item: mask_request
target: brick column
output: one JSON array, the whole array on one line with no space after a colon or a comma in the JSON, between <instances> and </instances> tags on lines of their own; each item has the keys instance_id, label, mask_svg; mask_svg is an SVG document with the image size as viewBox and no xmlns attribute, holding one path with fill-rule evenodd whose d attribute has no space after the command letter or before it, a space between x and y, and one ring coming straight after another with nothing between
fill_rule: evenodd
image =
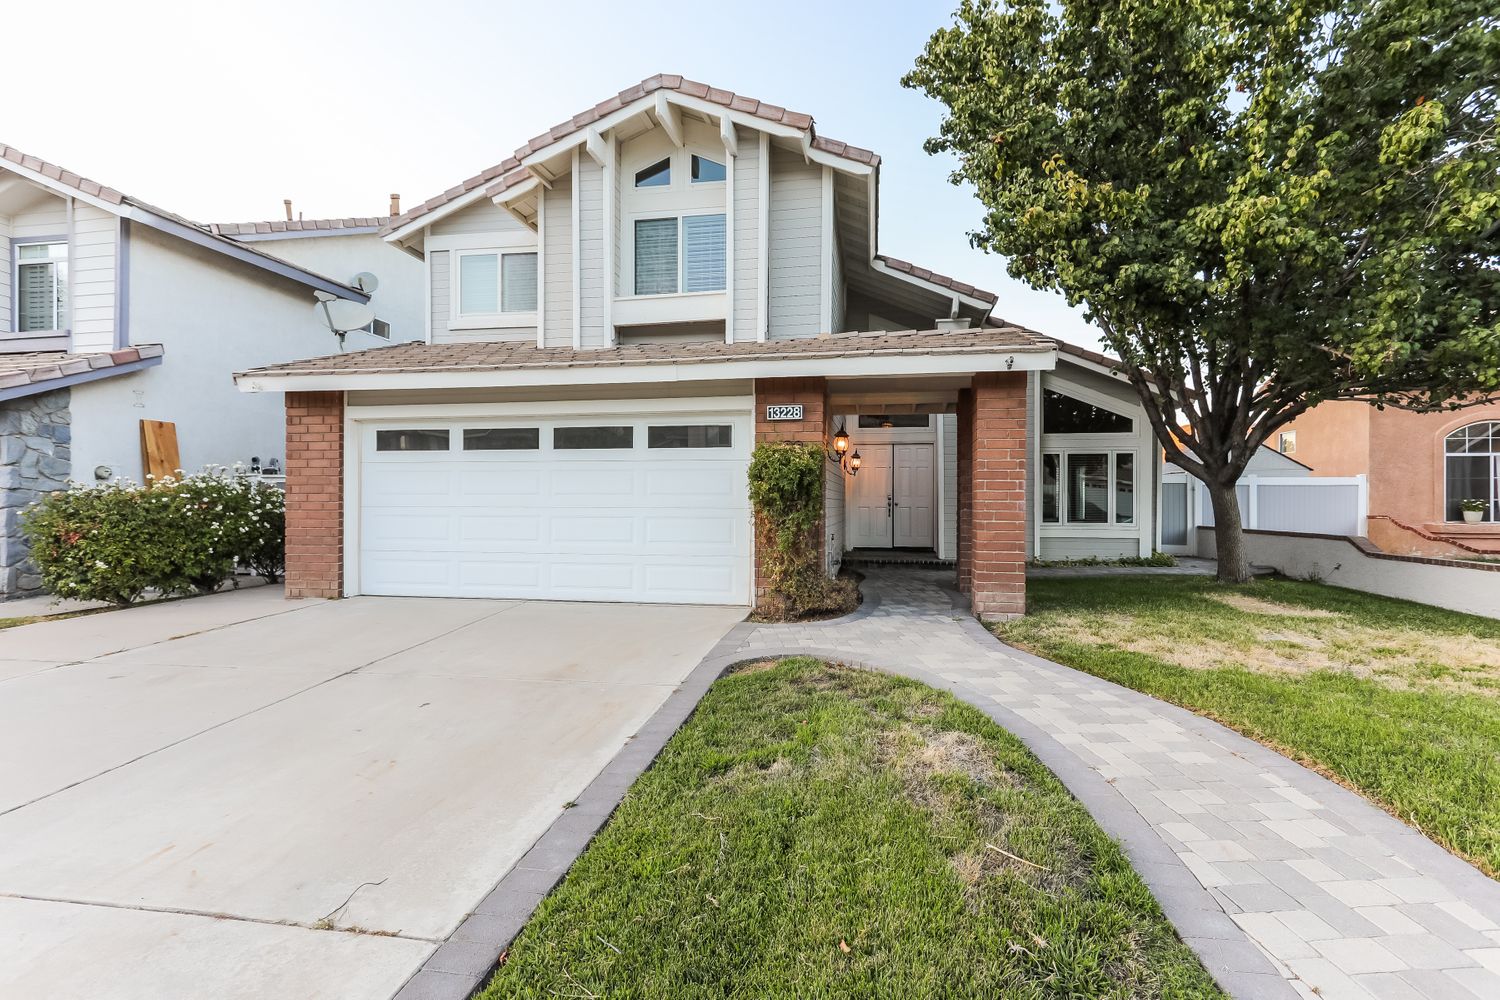
<instances>
[{"instance_id":1,"label":"brick column","mask_svg":"<svg viewBox=\"0 0 1500 1000\"><path fill-rule=\"evenodd\" d=\"M779 441L824 444L832 437L831 415L827 402L827 386L824 377L757 379L755 383L755 444ZM770 421L765 418L767 405L802 404L803 420ZM755 580L755 591L757 602L764 594L764 583L761 573L761 552L769 544L760 535L757 525ZM816 530L820 565L826 566L826 506Z\"/></svg>"},{"instance_id":2,"label":"brick column","mask_svg":"<svg viewBox=\"0 0 1500 1000\"><path fill-rule=\"evenodd\" d=\"M287 392L286 397L286 597L291 598L311 597L340 598L343 592L343 456L344 396L342 392Z\"/></svg>"},{"instance_id":3,"label":"brick column","mask_svg":"<svg viewBox=\"0 0 1500 1000\"><path fill-rule=\"evenodd\" d=\"M1008 617L1025 613L1026 435L1026 374L1010 372L976 374L973 384L973 430L972 473L969 493L971 505L971 562L968 568L973 613L986 618Z\"/></svg>"},{"instance_id":4,"label":"brick column","mask_svg":"<svg viewBox=\"0 0 1500 1000\"><path fill-rule=\"evenodd\" d=\"M958 394L956 456L957 555L956 560L957 581L960 592L968 597L972 591L973 539L973 498L972 494L974 441L974 394L972 389L961 389Z\"/></svg>"}]
</instances>

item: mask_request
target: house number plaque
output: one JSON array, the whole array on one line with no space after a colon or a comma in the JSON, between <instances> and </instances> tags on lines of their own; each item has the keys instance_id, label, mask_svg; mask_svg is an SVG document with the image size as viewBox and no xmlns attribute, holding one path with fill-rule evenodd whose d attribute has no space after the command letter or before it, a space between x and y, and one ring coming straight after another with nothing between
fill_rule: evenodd
<instances>
[{"instance_id":1,"label":"house number plaque","mask_svg":"<svg viewBox=\"0 0 1500 1000\"><path fill-rule=\"evenodd\" d=\"M780 404L778 405L766 405L766 419L770 421L803 420L803 404Z\"/></svg>"}]
</instances>

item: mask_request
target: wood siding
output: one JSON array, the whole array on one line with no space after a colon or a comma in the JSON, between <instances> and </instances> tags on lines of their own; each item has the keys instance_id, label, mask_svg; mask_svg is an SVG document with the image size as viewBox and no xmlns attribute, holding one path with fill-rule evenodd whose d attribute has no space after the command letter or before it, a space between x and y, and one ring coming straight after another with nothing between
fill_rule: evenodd
<instances>
[{"instance_id":1,"label":"wood siding","mask_svg":"<svg viewBox=\"0 0 1500 1000\"><path fill-rule=\"evenodd\" d=\"M822 268L823 179L821 166L806 164L800 156L772 146L771 200L768 238L769 252L769 339L786 339L816 335L821 324Z\"/></svg>"},{"instance_id":2,"label":"wood siding","mask_svg":"<svg viewBox=\"0 0 1500 1000\"><path fill-rule=\"evenodd\" d=\"M486 198L482 197L479 201L433 224L429 230L432 236L482 234L506 232L530 232L527 228L508 211Z\"/></svg>"},{"instance_id":3,"label":"wood siding","mask_svg":"<svg viewBox=\"0 0 1500 1000\"><path fill-rule=\"evenodd\" d=\"M543 325L544 347L571 347L573 334L573 270L572 195L571 178L563 177L545 193L544 234L545 255L542 288L544 315Z\"/></svg>"},{"instance_id":4,"label":"wood siding","mask_svg":"<svg viewBox=\"0 0 1500 1000\"><path fill-rule=\"evenodd\" d=\"M760 185L764 166L760 161L759 133L746 131L739 139L740 155L733 160L734 188L733 301L731 305L732 339L738 341L754 341L758 339L760 285Z\"/></svg>"},{"instance_id":5,"label":"wood siding","mask_svg":"<svg viewBox=\"0 0 1500 1000\"><path fill-rule=\"evenodd\" d=\"M610 338L605 326L605 302L606 288L603 247L603 170L590 156L579 157L578 195L579 199L580 311L582 322L582 347L607 347Z\"/></svg>"},{"instance_id":6,"label":"wood siding","mask_svg":"<svg viewBox=\"0 0 1500 1000\"><path fill-rule=\"evenodd\" d=\"M73 350L81 352L111 350L115 347L116 313L115 299L117 278L116 259L119 223L116 216L93 206L75 202L74 219L74 241L69 271L70 315Z\"/></svg>"},{"instance_id":7,"label":"wood siding","mask_svg":"<svg viewBox=\"0 0 1500 1000\"><path fill-rule=\"evenodd\" d=\"M428 253L429 271L431 286L430 300L431 308L431 342L436 343L448 342L449 322L451 306L451 283L450 268L451 254L447 251L432 251Z\"/></svg>"}]
</instances>

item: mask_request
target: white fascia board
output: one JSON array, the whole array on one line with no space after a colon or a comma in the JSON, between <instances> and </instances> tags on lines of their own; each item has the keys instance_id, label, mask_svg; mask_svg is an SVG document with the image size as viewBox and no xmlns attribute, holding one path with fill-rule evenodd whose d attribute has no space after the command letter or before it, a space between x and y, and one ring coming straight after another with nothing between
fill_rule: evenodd
<instances>
[{"instance_id":1,"label":"white fascia board","mask_svg":"<svg viewBox=\"0 0 1500 1000\"><path fill-rule=\"evenodd\" d=\"M223 237L244 243L263 242L276 242L288 240L315 238L334 238L346 236L365 235L379 232L380 226L370 226L366 227L349 227L326 230L307 230L244 234L237 235L219 234Z\"/></svg>"},{"instance_id":2,"label":"white fascia board","mask_svg":"<svg viewBox=\"0 0 1500 1000\"><path fill-rule=\"evenodd\" d=\"M421 233L425 228L471 205L485 197L485 191L490 185L484 184L412 220L383 237L386 242L397 243L412 235Z\"/></svg>"},{"instance_id":3,"label":"white fascia board","mask_svg":"<svg viewBox=\"0 0 1500 1000\"><path fill-rule=\"evenodd\" d=\"M535 191L540 187L544 186L544 182L534 174L517 183L500 192L492 198L492 202L498 206L505 207L508 203Z\"/></svg>"},{"instance_id":4,"label":"white fascia board","mask_svg":"<svg viewBox=\"0 0 1500 1000\"><path fill-rule=\"evenodd\" d=\"M11 171L19 177L47 190L61 198L71 198L98 208L117 216L126 216L130 209L128 197L124 204L115 204L100 198L86 194L81 190L49 177L39 171L33 170L9 160L0 160L0 171Z\"/></svg>"},{"instance_id":5,"label":"white fascia board","mask_svg":"<svg viewBox=\"0 0 1500 1000\"><path fill-rule=\"evenodd\" d=\"M566 366L470 371L239 375L234 379L241 392L431 389L664 383L817 376L838 377L946 375L988 372L1052 370L1057 359L1053 350L983 352L957 351L875 356L750 359L703 362L666 362L630 365Z\"/></svg>"},{"instance_id":6,"label":"white fascia board","mask_svg":"<svg viewBox=\"0 0 1500 1000\"><path fill-rule=\"evenodd\" d=\"M940 296L956 298L964 303L985 311L986 316L993 307L994 303L961 293L955 290L885 266L874 254L874 242L872 238L872 256L870 262L871 268L879 274L904 281Z\"/></svg>"}]
</instances>

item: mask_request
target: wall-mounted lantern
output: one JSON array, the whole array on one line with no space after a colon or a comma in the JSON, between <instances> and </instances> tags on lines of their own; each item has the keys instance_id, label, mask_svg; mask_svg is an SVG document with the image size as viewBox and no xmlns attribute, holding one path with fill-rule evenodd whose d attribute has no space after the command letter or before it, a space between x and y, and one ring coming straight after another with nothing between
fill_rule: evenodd
<instances>
[{"instance_id":1,"label":"wall-mounted lantern","mask_svg":"<svg viewBox=\"0 0 1500 1000\"><path fill-rule=\"evenodd\" d=\"M832 450L828 452L828 460L837 465L851 476L856 475L863 462L857 450L850 453L851 447L851 439L842 423L832 439Z\"/></svg>"}]
</instances>

